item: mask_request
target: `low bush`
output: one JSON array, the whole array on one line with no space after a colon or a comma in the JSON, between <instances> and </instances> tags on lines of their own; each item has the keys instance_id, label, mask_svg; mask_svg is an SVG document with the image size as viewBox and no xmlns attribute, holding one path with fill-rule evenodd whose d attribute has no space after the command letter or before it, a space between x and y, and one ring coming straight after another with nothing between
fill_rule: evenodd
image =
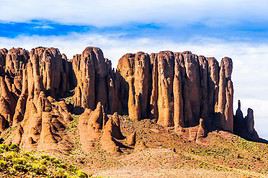
<instances>
[{"instance_id":1,"label":"low bush","mask_svg":"<svg viewBox=\"0 0 268 178\"><path fill-rule=\"evenodd\" d=\"M37 152L25 152L21 151L17 145L13 144L8 145L0 144L0 172L7 176L11 175L20 177L25 176L47 177L51 177L82 178L86 178L89 176L83 172L75 167L76 166L66 164L62 161L54 157L45 154L41 154Z\"/></svg>"}]
</instances>

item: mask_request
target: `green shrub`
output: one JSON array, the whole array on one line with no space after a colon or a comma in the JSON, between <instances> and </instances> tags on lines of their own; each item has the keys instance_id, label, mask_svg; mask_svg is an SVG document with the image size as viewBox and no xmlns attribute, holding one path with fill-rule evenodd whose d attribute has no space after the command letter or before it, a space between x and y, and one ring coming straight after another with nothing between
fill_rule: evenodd
<instances>
[{"instance_id":1,"label":"green shrub","mask_svg":"<svg viewBox=\"0 0 268 178\"><path fill-rule=\"evenodd\" d=\"M53 164L58 165L62 164L61 163L61 161L53 157L51 158L50 159L50 160Z\"/></svg>"},{"instance_id":2,"label":"green shrub","mask_svg":"<svg viewBox=\"0 0 268 178\"><path fill-rule=\"evenodd\" d=\"M58 169L54 172L54 176L58 178L65 178L69 177L68 173L64 170L66 169L60 168L56 168Z\"/></svg>"},{"instance_id":3,"label":"green shrub","mask_svg":"<svg viewBox=\"0 0 268 178\"><path fill-rule=\"evenodd\" d=\"M45 154L41 155L41 158L49 161L50 159L51 158L47 155L43 155Z\"/></svg>"},{"instance_id":4,"label":"green shrub","mask_svg":"<svg viewBox=\"0 0 268 178\"><path fill-rule=\"evenodd\" d=\"M12 159L13 164L26 164L27 161L26 158L22 157L16 157Z\"/></svg>"},{"instance_id":5,"label":"green shrub","mask_svg":"<svg viewBox=\"0 0 268 178\"><path fill-rule=\"evenodd\" d=\"M5 170L7 166L7 162L3 160L0 160L0 169L1 171Z\"/></svg>"},{"instance_id":6,"label":"green shrub","mask_svg":"<svg viewBox=\"0 0 268 178\"><path fill-rule=\"evenodd\" d=\"M40 162L41 164L46 165L48 164L48 160L44 159L41 159Z\"/></svg>"},{"instance_id":7,"label":"green shrub","mask_svg":"<svg viewBox=\"0 0 268 178\"><path fill-rule=\"evenodd\" d=\"M7 145L3 144L0 144L0 171L7 175L18 176L24 175L29 176L34 176L41 177L39 176L57 177L62 178L64 177L69 178L73 177L88 178L87 174L84 173L76 168L75 166L66 164L60 160L54 157L50 157L49 155L43 154L41 155L36 152L24 152L20 151L18 146L14 144Z\"/></svg>"},{"instance_id":8,"label":"green shrub","mask_svg":"<svg viewBox=\"0 0 268 178\"><path fill-rule=\"evenodd\" d=\"M13 151L18 152L19 150L19 146L16 144L10 144L8 148L9 151Z\"/></svg>"},{"instance_id":9,"label":"green shrub","mask_svg":"<svg viewBox=\"0 0 268 178\"><path fill-rule=\"evenodd\" d=\"M77 168L75 166L71 165L70 164L69 169L71 172L76 172L77 170Z\"/></svg>"},{"instance_id":10,"label":"green shrub","mask_svg":"<svg viewBox=\"0 0 268 178\"><path fill-rule=\"evenodd\" d=\"M13 167L16 171L23 172L27 172L28 170L26 165L20 164L14 164Z\"/></svg>"},{"instance_id":11,"label":"green shrub","mask_svg":"<svg viewBox=\"0 0 268 178\"><path fill-rule=\"evenodd\" d=\"M4 144L0 144L0 153L4 153L4 152L8 151L8 146Z\"/></svg>"},{"instance_id":12,"label":"green shrub","mask_svg":"<svg viewBox=\"0 0 268 178\"><path fill-rule=\"evenodd\" d=\"M88 175L81 171L82 170L77 170L76 173L77 177L82 178L88 178Z\"/></svg>"},{"instance_id":13,"label":"green shrub","mask_svg":"<svg viewBox=\"0 0 268 178\"><path fill-rule=\"evenodd\" d=\"M12 175L16 175L18 173L17 170L13 167L8 167L7 172L8 170L8 174Z\"/></svg>"},{"instance_id":14,"label":"green shrub","mask_svg":"<svg viewBox=\"0 0 268 178\"><path fill-rule=\"evenodd\" d=\"M17 157L17 153L13 151L9 151L11 152L7 152L3 153L3 156L5 160L7 160L11 159L11 160L16 157Z\"/></svg>"},{"instance_id":15,"label":"green shrub","mask_svg":"<svg viewBox=\"0 0 268 178\"><path fill-rule=\"evenodd\" d=\"M47 170L46 166L45 166L41 164L36 163L32 163L31 166L31 171L36 174L39 175L45 175Z\"/></svg>"}]
</instances>

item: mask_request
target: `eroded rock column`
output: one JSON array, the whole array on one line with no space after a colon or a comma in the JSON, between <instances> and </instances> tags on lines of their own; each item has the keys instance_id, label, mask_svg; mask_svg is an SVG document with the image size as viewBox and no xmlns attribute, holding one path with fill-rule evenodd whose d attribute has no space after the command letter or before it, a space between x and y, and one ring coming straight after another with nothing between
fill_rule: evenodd
<instances>
[{"instance_id":1,"label":"eroded rock column","mask_svg":"<svg viewBox=\"0 0 268 178\"><path fill-rule=\"evenodd\" d=\"M233 93L234 95L233 87L233 83L231 79L232 69L233 67L232 60L226 57L222 59L220 68L219 81L219 85L218 104L216 112L219 114L220 124L220 126L225 130L232 132L233 132Z\"/></svg>"},{"instance_id":2,"label":"eroded rock column","mask_svg":"<svg viewBox=\"0 0 268 178\"><path fill-rule=\"evenodd\" d=\"M168 51L163 51L158 54L158 99L157 103L158 107L158 119L157 123L163 126L167 127L172 126L174 125L173 118L173 89L174 68L174 55L172 52Z\"/></svg>"},{"instance_id":3,"label":"eroded rock column","mask_svg":"<svg viewBox=\"0 0 268 178\"><path fill-rule=\"evenodd\" d=\"M183 103L183 96L182 85L183 87L182 76L183 70L181 67L182 62L182 58L183 58L180 53L175 53L175 57L174 74L173 86L174 100L174 125L176 129L180 128L185 126L184 122Z\"/></svg>"},{"instance_id":4,"label":"eroded rock column","mask_svg":"<svg viewBox=\"0 0 268 178\"><path fill-rule=\"evenodd\" d=\"M147 116L148 116L149 109L148 111L149 101L149 86L151 85L150 78L150 60L149 55L141 52L140 52L136 54L127 54L122 57L119 61L117 69L119 73L127 83L124 87L128 89L128 113L131 119L135 120L139 120Z\"/></svg>"},{"instance_id":5,"label":"eroded rock column","mask_svg":"<svg viewBox=\"0 0 268 178\"><path fill-rule=\"evenodd\" d=\"M79 106L85 108L95 109L97 102L101 102L104 107L108 109L108 88L107 84L109 68L110 63L109 60L105 59L102 52L99 48L88 47L81 53L83 54L78 54L73 57L72 63L74 74L76 88L75 89L75 94L73 98L75 106Z\"/></svg>"},{"instance_id":6,"label":"eroded rock column","mask_svg":"<svg viewBox=\"0 0 268 178\"><path fill-rule=\"evenodd\" d=\"M184 111L185 123L189 126L194 126L199 124L200 113L201 107L201 93L200 78L200 74L199 76L200 70L199 65L198 56L194 55L190 52L184 52L183 55L184 59L185 71L185 82L183 90L184 102Z\"/></svg>"}]
</instances>

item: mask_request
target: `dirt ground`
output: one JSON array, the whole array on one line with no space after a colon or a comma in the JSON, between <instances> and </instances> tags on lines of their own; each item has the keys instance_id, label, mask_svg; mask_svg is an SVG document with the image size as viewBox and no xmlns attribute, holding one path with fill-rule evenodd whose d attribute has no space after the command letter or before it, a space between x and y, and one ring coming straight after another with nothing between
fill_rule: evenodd
<instances>
[{"instance_id":1,"label":"dirt ground","mask_svg":"<svg viewBox=\"0 0 268 178\"><path fill-rule=\"evenodd\" d=\"M240 178L249 177L268 177L268 145L266 144L251 142L226 132L216 132L209 133L202 143L190 142L186 136L179 136L174 132L173 128L166 129L158 125L153 121L148 119L137 122L132 122L125 116L121 118L121 128L123 133L126 137L136 131L136 145L131 147L121 149L122 153L114 154L107 153L101 149L99 143L96 143L90 152L84 153L81 149L77 129L70 130L69 133L71 140L75 140L74 149L68 154L56 155L70 162L75 164L86 172L94 177L183 177L205 177L214 177L221 178L236 177Z\"/></svg>"}]
</instances>

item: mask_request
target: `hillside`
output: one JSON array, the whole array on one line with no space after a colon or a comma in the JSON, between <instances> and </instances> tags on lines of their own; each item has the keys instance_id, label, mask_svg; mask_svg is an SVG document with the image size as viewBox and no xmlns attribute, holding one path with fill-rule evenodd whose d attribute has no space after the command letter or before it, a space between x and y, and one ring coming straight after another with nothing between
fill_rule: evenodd
<instances>
[{"instance_id":1,"label":"hillside","mask_svg":"<svg viewBox=\"0 0 268 178\"><path fill-rule=\"evenodd\" d=\"M121 117L121 128L124 135L131 137L133 130L136 130L136 143L128 148L122 149L121 154L108 154L100 149L101 145L95 145L90 152L82 153L79 146L72 151L71 159L79 157L82 163L77 164L90 174L101 176L126 177L186 177L194 177L198 176L209 177L213 176L222 177L266 177L268 174L268 168L267 170L268 161L267 157L268 145L263 143L258 143L244 140L244 139L224 131L216 131L212 132L198 144L194 141L189 141L187 136L178 136L172 128L167 129L158 125L147 119L142 121L134 122L130 121L128 117ZM70 160L70 154L65 158ZM127 138L123 143L129 142Z\"/></svg>"},{"instance_id":2,"label":"hillside","mask_svg":"<svg viewBox=\"0 0 268 178\"><path fill-rule=\"evenodd\" d=\"M20 150L18 146L13 144L10 145L0 144L0 176L3 177L76 177L85 178L89 176L80 170L75 167L76 166L66 164L60 160L52 156L50 156L44 153L38 152L27 152Z\"/></svg>"},{"instance_id":3,"label":"hillside","mask_svg":"<svg viewBox=\"0 0 268 178\"><path fill-rule=\"evenodd\" d=\"M127 54L120 58L116 70L112 68L111 61L105 58L100 48L87 47L82 53L76 55L70 60L56 48L48 48L38 47L28 51L22 48L0 49L0 127L1 135L6 145L17 145L21 150L35 153L37 162L44 159L37 156L41 153L46 153L56 157L66 164L77 166L89 175L97 176L132 177L173 177L209 177L213 176L222 177L258 177L267 175L267 141L260 138L254 128L254 111L249 108L245 118L241 110L241 101L238 102L238 109L234 112L232 72L233 68L232 58L224 57L220 63L214 58L195 55L188 51L184 52L163 51L150 54L140 52L133 54ZM51 168L52 172L48 172L42 175L56 176L59 166L52 163ZM76 176L77 170L69 170L68 166L64 168L70 176ZM11 174L8 168L4 168L3 173ZM32 168L27 169L25 175L31 174ZM23 153L17 157L26 157Z\"/></svg>"},{"instance_id":4,"label":"hillside","mask_svg":"<svg viewBox=\"0 0 268 178\"><path fill-rule=\"evenodd\" d=\"M34 152L19 154L15 154L11 160L22 158L23 160L32 162L32 157L36 157L33 162L38 165L38 170L42 168L44 159L55 169L44 169L52 171L41 175L52 175L67 174L77 177L75 171L74 173L67 171L67 173L60 172L62 167L64 162L80 168L89 175L101 177L195 177L209 177L213 176L220 177L264 177L268 176L268 171L267 167L268 163L267 155L268 149L268 145L263 143L258 143L244 140L244 139L229 133L222 131L209 133L207 137L204 139L202 144L198 144L174 133L173 129L166 129L158 125L147 119L139 122L132 122L126 117L121 118L122 123L121 127L124 135L130 135L135 128L137 143L129 149L122 149L121 154L110 154L100 149L98 144L93 147L90 152L85 153L81 150L81 146L78 142L69 153L65 154L54 152L52 157L42 153ZM16 175L36 175L34 168L23 170ZM78 136L76 131L73 125L66 131L72 133L74 138ZM8 155L14 153L8 149L8 153L3 154ZM26 172L29 170L33 170L33 172ZM2 173L7 175L7 171ZM43 165L47 168L47 164ZM57 157L58 159L52 158Z\"/></svg>"}]
</instances>

